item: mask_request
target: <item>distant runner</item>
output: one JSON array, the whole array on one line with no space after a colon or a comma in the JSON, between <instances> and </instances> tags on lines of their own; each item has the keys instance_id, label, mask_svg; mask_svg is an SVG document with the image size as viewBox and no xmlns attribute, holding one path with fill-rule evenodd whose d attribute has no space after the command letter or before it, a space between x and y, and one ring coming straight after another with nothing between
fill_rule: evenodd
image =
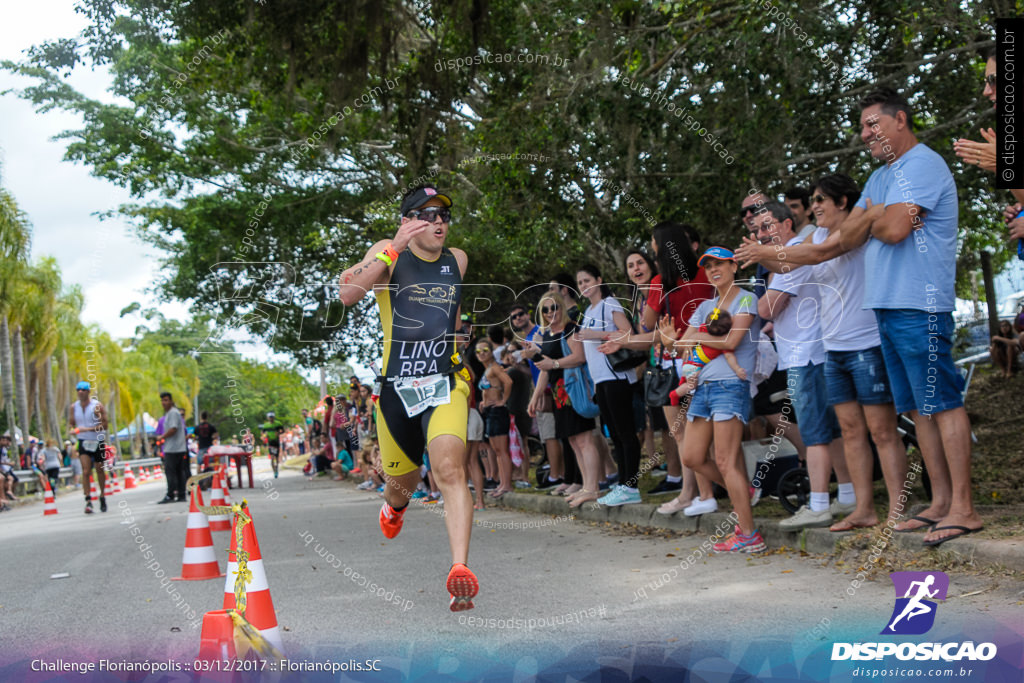
<instances>
[{"instance_id":1,"label":"distant runner","mask_svg":"<svg viewBox=\"0 0 1024 683\"><path fill-rule=\"evenodd\" d=\"M91 384L86 381L80 381L76 387L78 399L69 406L68 417L71 433L76 435L78 453L84 475L83 486L86 502L85 513L90 515L94 512L90 496L92 468L95 462L97 486L100 496L100 511L106 513L107 507L104 492L106 478L103 463L105 459L105 439L108 422L105 409L99 401L90 397Z\"/></svg>"},{"instance_id":2,"label":"distant runner","mask_svg":"<svg viewBox=\"0 0 1024 683\"><path fill-rule=\"evenodd\" d=\"M268 412L266 416L266 422L260 426L260 430L267 436L268 444L268 449L274 474L274 478L278 478L279 472L280 436L285 429L283 424L277 420L274 412Z\"/></svg>"}]
</instances>

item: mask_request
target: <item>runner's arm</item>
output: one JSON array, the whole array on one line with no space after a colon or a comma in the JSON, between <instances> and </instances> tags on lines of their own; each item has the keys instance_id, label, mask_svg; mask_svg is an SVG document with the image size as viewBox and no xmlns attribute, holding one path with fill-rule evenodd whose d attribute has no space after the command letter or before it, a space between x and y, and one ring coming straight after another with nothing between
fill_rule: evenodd
<instances>
[{"instance_id":1,"label":"runner's arm","mask_svg":"<svg viewBox=\"0 0 1024 683\"><path fill-rule=\"evenodd\" d=\"M377 254L383 252L390 242L383 240L378 242L368 250L362 261L343 272L340 278L340 299L345 306L351 306L357 303L376 285L386 282L391 269L383 260L376 258Z\"/></svg>"}]
</instances>

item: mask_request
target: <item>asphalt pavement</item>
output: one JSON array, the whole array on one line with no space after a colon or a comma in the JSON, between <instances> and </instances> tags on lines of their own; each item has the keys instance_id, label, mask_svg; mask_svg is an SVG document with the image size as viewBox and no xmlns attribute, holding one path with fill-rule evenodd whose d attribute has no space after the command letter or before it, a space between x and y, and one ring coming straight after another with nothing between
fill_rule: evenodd
<instances>
[{"instance_id":1,"label":"asphalt pavement","mask_svg":"<svg viewBox=\"0 0 1024 683\"><path fill-rule=\"evenodd\" d=\"M257 488L230 491L236 503L244 494L250 506L284 645L294 678L304 680L526 680L539 673L547 680L567 680L597 669L620 671L619 678L674 676L687 669L704 681L742 671L783 680L810 678L853 681L850 662L831 662L833 642L877 640L893 609L893 585L884 579L855 583L856 573L833 566L830 559L775 552L762 556L710 556L702 549L712 531L643 533L573 518L567 508L560 514L530 514L494 507L476 515L469 564L482 584L474 611L450 613L444 583L450 564L443 505L413 504L397 539L385 540L376 523L381 498L348 482L312 481L290 470L274 481L263 462L257 464ZM81 491L64 492L57 499L59 515L44 518L42 503L23 505L0 516L0 630L3 634L0 680L19 680L43 660L175 662L185 672L198 652L202 613L222 608L224 579L167 583L166 577L180 575L188 504L156 505L165 488L161 481L110 497L108 513L84 514ZM1005 576L951 575L949 593L928 639L993 640L1020 668L1022 582ZM228 532L213 534L222 570L226 567ZM302 671L312 663L335 668L334 675ZM34 674L36 680L90 680L70 674L65 678Z\"/></svg>"}]
</instances>

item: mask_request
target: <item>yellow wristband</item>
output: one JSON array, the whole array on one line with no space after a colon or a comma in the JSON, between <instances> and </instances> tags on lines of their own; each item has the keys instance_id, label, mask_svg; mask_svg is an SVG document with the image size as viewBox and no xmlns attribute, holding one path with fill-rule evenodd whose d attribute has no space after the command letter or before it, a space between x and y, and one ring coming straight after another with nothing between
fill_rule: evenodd
<instances>
[{"instance_id":1,"label":"yellow wristband","mask_svg":"<svg viewBox=\"0 0 1024 683\"><path fill-rule=\"evenodd\" d=\"M374 257L384 262L389 267L393 265L393 261L391 257L385 252L387 251L383 251L376 254Z\"/></svg>"}]
</instances>

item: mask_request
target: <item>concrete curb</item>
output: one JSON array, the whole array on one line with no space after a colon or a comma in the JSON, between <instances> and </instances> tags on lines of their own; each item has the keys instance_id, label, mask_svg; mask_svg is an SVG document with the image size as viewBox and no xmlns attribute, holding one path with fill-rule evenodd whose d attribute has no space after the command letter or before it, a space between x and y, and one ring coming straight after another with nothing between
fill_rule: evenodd
<instances>
[{"instance_id":1,"label":"concrete curb","mask_svg":"<svg viewBox=\"0 0 1024 683\"><path fill-rule=\"evenodd\" d=\"M564 498L526 494L509 493L498 500L498 505L505 508L548 515L560 515L571 514L583 521L629 524L654 529L663 529L687 533L725 536L732 532L732 523L727 513L718 512L696 517L686 517L680 513L665 516L657 513L657 504L636 504L611 508L590 503L574 509L569 507ZM977 565L1000 565L1020 571L1024 569L1024 539L1015 538L996 541L969 536L942 544L939 549L953 552ZM780 530L776 519L755 518L766 544L775 548L784 546L815 554L835 554L840 541L861 532L832 532L825 528L806 529L796 532ZM888 542L899 548L918 552L929 550L922 545L923 532L913 533L892 533Z\"/></svg>"}]
</instances>

